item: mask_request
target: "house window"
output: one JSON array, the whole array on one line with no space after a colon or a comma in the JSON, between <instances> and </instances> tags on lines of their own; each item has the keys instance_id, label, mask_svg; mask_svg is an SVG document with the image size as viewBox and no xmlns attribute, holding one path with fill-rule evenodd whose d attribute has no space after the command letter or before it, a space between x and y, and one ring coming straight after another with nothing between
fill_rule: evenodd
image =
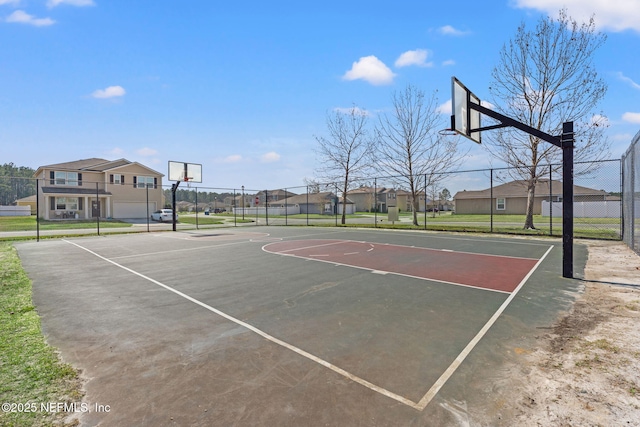
<instances>
[{"instance_id":1,"label":"house window","mask_svg":"<svg viewBox=\"0 0 640 427\"><path fill-rule=\"evenodd\" d=\"M50 184L55 185L59 185L76 186L81 185L80 180L81 182L81 174L76 172L52 171L51 174L51 180Z\"/></svg>"},{"instance_id":2,"label":"house window","mask_svg":"<svg viewBox=\"0 0 640 427\"><path fill-rule=\"evenodd\" d=\"M496 209L499 210L505 210L506 203L506 199L504 198L497 198L496 201Z\"/></svg>"},{"instance_id":3,"label":"house window","mask_svg":"<svg viewBox=\"0 0 640 427\"><path fill-rule=\"evenodd\" d=\"M55 206L56 210L79 210L79 205L78 198L58 197L55 200Z\"/></svg>"},{"instance_id":4,"label":"house window","mask_svg":"<svg viewBox=\"0 0 640 427\"><path fill-rule=\"evenodd\" d=\"M154 177L146 176L137 176L136 178L135 176L136 182L136 187L139 188L155 188L156 179Z\"/></svg>"},{"instance_id":5,"label":"house window","mask_svg":"<svg viewBox=\"0 0 640 427\"><path fill-rule=\"evenodd\" d=\"M110 183L117 184L124 184L125 180L124 181L124 176L121 174L111 174L110 177Z\"/></svg>"}]
</instances>

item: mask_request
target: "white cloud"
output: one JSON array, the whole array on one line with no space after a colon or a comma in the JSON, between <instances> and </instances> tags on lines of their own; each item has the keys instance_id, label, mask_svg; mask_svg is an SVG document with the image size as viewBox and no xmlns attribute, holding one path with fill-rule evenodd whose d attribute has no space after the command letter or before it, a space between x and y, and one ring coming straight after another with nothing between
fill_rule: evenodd
<instances>
[{"instance_id":1,"label":"white cloud","mask_svg":"<svg viewBox=\"0 0 640 427\"><path fill-rule=\"evenodd\" d=\"M602 29L607 29L616 32L627 30L632 30L640 32L640 8L637 0L618 0L614 1L592 0L514 0L515 7L533 9L545 12L551 16L557 16L560 9L566 8L568 16L574 19L578 22L588 22L591 17L594 16L596 25Z\"/></svg>"},{"instance_id":2,"label":"white cloud","mask_svg":"<svg viewBox=\"0 0 640 427\"><path fill-rule=\"evenodd\" d=\"M108 150L108 154L114 156L121 156L124 154L124 150L118 147L116 147L109 151Z\"/></svg>"},{"instance_id":3,"label":"white cloud","mask_svg":"<svg viewBox=\"0 0 640 427\"><path fill-rule=\"evenodd\" d=\"M46 26L52 25L56 22L49 18L37 18L27 13L22 10L17 10L6 18L6 22L11 23L19 23L31 25L36 26Z\"/></svg>"},{"instance_id":4,"label":"white cloud","mask_svg":"<svg viewBox=\"0 0 640 427\"><path fill-rule=\"evenodd\" d=\"M243 160L242 156L237 154L235 155L231 155L226 157L221 161L224 163L237 163Z\"/></svg>"},{"instance_id":5,"label":"white cloud","mask_svg":"<svg viewBox=\"0 0 640 427\"><path fill-rule=\"evenodd\" d=\"M622 72L621 72L616 73L616 74L619 80L629 84L632 88L640 90L640 84L637 83L630 78L625 76Z\"/></svg>"},{"instance_id":6,"label":"white cloud","mask_svg":"<svg viewBox=\"0 0 640 427\"><path fill-rule=\"evenodd\" d=\"M96 3L92 0L48 0L47 3L47 7L51 8L64 4L81 7L88 6L94 6L95 4Z\"/></svg>"},{"instance_id":7,"label":"white cloud","mask_svg":"<svg viewBox=\"0 0 640 427\"><path fill-rule=\"evenodd\" d=\"M442 62L442 66L451 66L456 64L455 60L449 59L451 60L446 60Z\"/></svg>"},{"instance_id":8,"label":"white cloud","mask_svg":"<svg viewBox=\"0 0 640 427\"><path fill-rule=\"evenodd\" d=\"M449 100L442 104L437 107L436 112L440 114L445 114L449 116L451 115L452 111L452 102L450 98Z\"/></svg>"},{"instance_id":9,"label":"white cloud","mask_svg":"<svg viewBox=\"0 0 640 427\"><path fill-rule=\"evenodd\" d=\"M261 162L266 163L270 163L279 161L281 157L278 153L272 151L264 154L261 157Z\"/></svg>"},{"instance_id":10,"label":"white cloud","mask_svg":"<svg viewBox=\"0 0 640 427\"><path fill-rule=\"evenodd\" d=\"M395 67L402 67L415 65L421 67L429 67L433 66L433 62L426 62L428 56L430 52L424 49L417 49L415 50L409 51L402 53L395 63Z\"/></svg>"},{"instance_id":11,"label":"white cloud","mask_svg":"<svg viewBox=\"0 0 640 427\"><path fill-rule=\"evenodd\" d=\"M124 96L126 92L125 89L120 86L111 86L104 89L94 91L91 96L95 98L103 99Z\"/></svg>"},{"instance_id":12,"label":"white cloud","mask_svg":"<svg viewBox=\"0 0 640 427\"><path fill-rule=\"evenodd\" d=\"M10 5L17 6L20 4L20 0L0 0L0 6L3 5Z\"/></svg>"},{"instance_id":13,"label":"white cloud","mask_svg":"<svg viewBox=\"0 0 640 427\"><path fill-rule=\"evenodd\" d=\"M138 155L146 157L154 156L158 154L158 151L154 149L147 147L143 147L145 148L138 149L136 152Z\"/></svg>"},{"instance_id":14,"label":"white cloud","mask_svg":"<svg viewBox=\"0 0 640 427\"><path fill-rule=\"evenodd\" d=\"M351 81L361 79L366 81L373 85L387 85L392 83L395 75L386 65L375 56L371 55L372 56L362 57L358 61L353 63L352 68L344 74L343 79Z\"/></svg>"},{"instance_id":15,"label":"white cloud","mask_svg":"<svg viewBox=\"0 0 640 427\"><path fill-rule=\"evenodd\" d=\"M450 25L446 25L439 28L438 27L438 32L439 32L444 35L459 36L463 36L469 34L469 32L465 31L459 30Z\"/></svg>"},{"instance_id":16,"label":"white cloud","mask_svg":"<svg viewBox=\"0 0 640 427\"><path fill-rule=\"evenodd\" d=\"M636 124L640 124L640 113L627 112L623 114L622 119L627 122Z\"/></svg>"}]
</instances>

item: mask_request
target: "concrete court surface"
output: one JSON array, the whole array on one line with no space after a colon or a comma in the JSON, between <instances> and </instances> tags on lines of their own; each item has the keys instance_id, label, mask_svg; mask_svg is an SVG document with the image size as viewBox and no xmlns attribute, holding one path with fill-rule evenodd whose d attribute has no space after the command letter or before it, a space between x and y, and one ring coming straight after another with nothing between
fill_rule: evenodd
<instances>
[{"instance_id":1,"label":"concrete court surface","mask_svg":"<svg viewBox=\"0 0 640 427\"><path fill-rule=\"evenodd\" d=\"M504 360L514 356L513 349L525 347L541 327L551 325L561 311L568 308L580 282L561 278L561 249L558 240L526 240L446 234L326 228L259 227L238 229L65 239L15 244L25 268L33 282L34 299L48 342L59 349L64 360L82 370L90 412L77 414L83 426L143 425L337 425L465 425L465 420L485 420L498 415L490 393ZM344 263L317 262L263 251L268 244L302 239L336 239L451 251L539 259L553 245L547 256L514 294L353 267ZM575 245L577 275L585 263L586 249ZM468 346L486 326L490 326L469 351ZM96 405L109 411L95 411Z\"/></svg>"}]
</instances>

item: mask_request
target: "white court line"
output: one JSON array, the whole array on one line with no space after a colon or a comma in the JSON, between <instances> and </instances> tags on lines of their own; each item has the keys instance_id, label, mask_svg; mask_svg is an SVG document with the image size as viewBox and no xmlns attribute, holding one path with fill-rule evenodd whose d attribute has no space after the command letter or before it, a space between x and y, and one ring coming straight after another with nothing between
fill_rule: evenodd
<instances>
[{"instance_id":1,"label":"white court line","mask_svg":"<svg viewBox=\"0 0 640 427\"><path fill-rule=\"evenodd\" d=\"M526 282L550 252L554 246L550 246L543 256L539 260L511 294L477 334L456 358L418 403L416 409L423 410L430 402L462 363L478 343L493 325L515 297Z\"/></svg>"},{"instance_id":2,"label":"white court line","mask_svg":"<svg viewBox=\"0 0 640 427\"><path fill-rule=\"evenodd\" d=\"M225 313L167 285L120 264L74 242L63 239L61 240L75 246L107 262L159 286L243 327L278 345L290 350L343 376L369 389L399 402L420 411L424 410L435 396L497 320L527 281L555 246L551 246L523 279L518 286L504 302L478 333L469 343L427 392L417 403L374 384L320 358L273 336L251 325Z\"/></svg>"},{"instance_id":3,"label":"white court line","mask_svg":"<svg viewBox=\"0 0 640 427\"><path fill-rule=\"evenodd\" d=\"M281 253L284 253L294 251L310 249L319 247L323 247L348 242L348 240L338 240L334 242L333 242L315 245L312 245L304 247L300 247L281 251Z\"/></svg>"},{"instance_id":4,"label":"white court line","mask_svg":"<svg viewBox=\"0 0 640 427\"><path fill-rule=\"evenodd\" d=\"M211 249L215 248L248 243L253 242L250 240L243 240L241 241L224 243L204 246L168 250L155 252L126 255L113 257L110 259L120 259L140 257L171 253L183 252L194 251L199 251L205 249Z\"/></svg>"},{"instance_id":5,"label":"white court line","mask_svg":"<svg viewBox=\"0 0 640 427\"><path fill-rule=\"evenodd\" d=\"M318 357L273 336L251 325L225 313L167 285L120 264L74 242L62 239L65 242L75 246L113 265L131 273L167 290L233 322L250 330L271 342L290 350L343 376L371 390L388 397L408 406L417 409L416 403L404 397L380 387Z\"/></svg>"},{"instance_id":6,"label":"white court line","mask_svg":"<svg viewBox=\"0 0 640 427\"><path fill-rule=\"evenodd\" d=\"M329 260L319 259L319 257L326 257L331 255L329 254L318 254L306 256L303 256L281 252L272 252L265 249L270 244L267 244L261 248L264 252L281 256L292 257L309 261L314 261L327 263L336 266L340 266L358 269L368 271L377 274L390 274L415 279L440 283L485 291L505 294L509 294L511 292L489 288L485 288L474 285L470 285L426 277L417 276L404 273L375 269ZM438 250L429 249L435 251L440 251Z\"/></svg>"}]
</instances>

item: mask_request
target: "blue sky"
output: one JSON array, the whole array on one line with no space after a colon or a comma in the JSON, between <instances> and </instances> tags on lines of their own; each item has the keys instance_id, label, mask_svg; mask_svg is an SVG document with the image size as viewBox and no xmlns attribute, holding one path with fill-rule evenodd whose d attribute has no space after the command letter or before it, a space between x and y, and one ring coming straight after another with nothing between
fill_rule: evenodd
<instances>
[{"instance_id":1,"label":"blue sky","mask_svg":"<svg viewBox=\"0 0 640 427\"><path fill-rule=\"evenodd\" d=\"M168 159L203 164L203 185L230 188L282 188L303 184L303 178L312 178L318 165L313 149L317 146L315 136L325 135L327 112L355 105L370 112L374 123L378 114L389 110L392 93L412 84L429 94L436 90L445 115L449 115L450 81L454 74L481 99L487 99L492 68L497 64L500 48L513 37L522 21L532 28L541 16L555 16L564 5L570 17L583 21L594 15L599 29L609 37L594 59L598 71L610 87L601 109L610 121L611 158L619 158L640 128L640 0L515 0L438 2L424 1L245 1L225 2L194 0L189 2L100 0L0 0L0 161L29 167L93 157L135 160L166 174ZM473 147L465 169L489 167L489 157L480 147Z\"/></svg>"}]
</instances>

